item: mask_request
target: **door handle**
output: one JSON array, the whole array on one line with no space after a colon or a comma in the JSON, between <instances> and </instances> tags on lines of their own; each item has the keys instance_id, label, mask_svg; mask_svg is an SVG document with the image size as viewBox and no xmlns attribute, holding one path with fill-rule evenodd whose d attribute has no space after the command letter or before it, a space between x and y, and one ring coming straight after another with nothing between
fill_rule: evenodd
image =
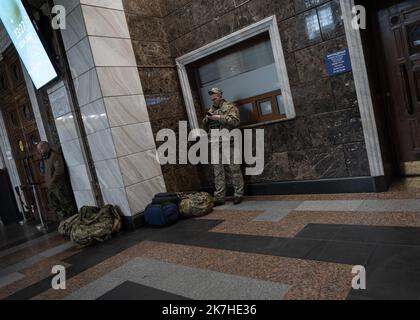
<instances>
[{"instance_id":1,"label":"door handle","mask_svg":"<svg viewBox=\"0 0 420 320\"><path fill-rule=\"evenodd\" d=\"M403 80L404 97L405 97L406 102L405 106L409 115L413 115L414 113L414 108L412 99L411 94L410 86L407 68L405 63L400 64L400 69Z\"/></svg>"}]
</instances>

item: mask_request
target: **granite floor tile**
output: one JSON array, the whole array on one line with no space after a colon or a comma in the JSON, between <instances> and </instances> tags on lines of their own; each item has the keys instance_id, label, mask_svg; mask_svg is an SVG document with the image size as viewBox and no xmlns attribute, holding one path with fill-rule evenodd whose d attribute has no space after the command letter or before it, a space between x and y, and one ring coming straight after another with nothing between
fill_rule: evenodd
<instances>
[{"instance_id":1,"label":"granite floor tile","mask_svg":"<svg viewBox=\"0 0 420 320\"><path fill-rule=\"evenodd\" d=\"M266 222L277 222L283 219L289 215L291 211L292 210L286 210L280 209L282 210L275 210L277 211L271 210L267 211L260 215L256 217L253 221Z\"/></svg>"},{"instance_id":2,"label":"granite floor tile","mask_svg":"<svg viewBox=\"0 0 420 320\"><path fill-rule=\"evenodd\" d=\"M121 300L125 301L132 300L168 300L172 301L185 300L189 300L188 298L177 295L161 290L135 283L136 282L127 281L100 297L96 300L110 300L114 301Z\"/></svg>"},{"instance_id":3,"label":"granite floor tile","mask_svg":"<svg viewBox=\"0 0 420 320\"><path fill-rule=\"evenodd\" d=\"M340 201L306 201L296 208L296 211L355 211L359 208L363 201L361 200L344 200Z\"/></svg>"},{"instance_id":4,"label":"granite floor tile","mask_svg":"<svg viewBox=\"0 0 420 320\"><path fill-rule=\"evenodd\" d=\"M0 277L0 288L2 288L8 285L25 277L23 274L16 272L9 274L6 276Z\"/></svg>"},{"instance_id":5,"label":"granite floor tile","mask_svg":"<svg viewBox=\"0 0 420 320\"><path fill-rule=\"evenodd\" d=\"M17 292L37 283L42 280L51 276L51 271L53 266L58 265L62 265L66 267L70 265L62 261L64 259L79 252L80 250L73 247L57 255L43 260L27 268L22 270L20 273L26 276L20 280L15 281L4 287L0 289L0 299L4 299L16 293Z\"/></svg>"},{"instance_id":6,"label":"granite floor tile","mask_svg":"<svg viewBox=\"0 0 420 320\"><path fill-rule=\"evenodd\" d=\"M280 300L288 290L288 286L280 283L265 281L229 274L164 262L156 260L140 258L134 258L125 264L67 297L66 299L77 299L88 300L95 299L107 293L112 286L116 287L127 281L127 280L147 287L155 289L178 296L185 297L196 300L230 300L234 299L243 300Z\"/></svg>"},{"instance_id":7,"label":"granite floor tile","mask_svg":"<svg viewBox=\"0 0 420 320\"><path fill-rule=\"evenodd\" d=\"M342 226L338 225L318 224L308 224L302 231L297 234L295 238L309 239L324 240L330 240L335 239L335 237L340 231L342 227Z\"/></svg>"},{"instance_id":8,"label":"granite floor tile","mask_svg":"<svg viewBox=\"0 0 420 320\"><path fill-rule=\"evenodd\" d=\"M420 215L412 212L383 212L379 213L375 212L302 212L294 211L278 222L262 221L255 221L255 217L259 216L258 212L254 212L240 211L236 212L230 211L218 211L201 219L215 219L224 221L210 230L213 232L221 232L235 234L261 235L277 237L294 237L300 232L309 224L336 225L352 225L410 227L420 227Z\"/></svg>"},{"instance_id":9,"label":"granite floor tile","mask_svg":"<svg viewBox=\"0 0 420 320\"><path fill-rule=\"evenodd\" d=\"M51 238L46 239L32 246L24 248L18 251L6 255L1 258L2 264L5 266L9 266L36 255L37 254L47 250L66 243L66 241L61 235L57 235Z\"/></svg>"},{"instance_id":10,"label":"granite floor tile","mask_svg":"<svg viewBox=\"0 0 420 320\"><path fill-rule=\"evenodd\" d=\"M358 209L360 211L373 211L398 212L396 211L405 212L416 212L420 213L420 201L411 199L404 200L365 200Z\"/></svg>"},{"instance_id":11,"label":"granite floor tile","mask_svg":"<svg viewBox=\"0 0 420 320\"><path fill-rule=\"evenodd\" d=\"M406 227L391 227L369 226L342 226L339 232L335 235L334 240L341 241L347 241L360 242L375 243L420 246L420 228Z\"/></svg>"},{"instance_id":12,"label":"granite floor tile","mask_svg":"<svg viewBox=\"0 0 420 320\"><path fill-rule=\"evenodd\" d=\"M355 243L332 241L325 241L322 246L320 246L309 252L304 258L305 259L329 262L340 263L351 265L360 265L365 266L368 260L371 256L376 248L376 244Z\"/></svg>"},{"instance_id":13,"label":"granite floor tile","mask_svg":"<svg viewBox=\"0 0 420 320\"><path fill-rule=\"evenodd\" d=\"M257 279L261 279L288 284L290 288L284 299L298 295L300 299L345 299L348 295L351 284L351 267L343 264L335 264L294 259L251 254L212 249L204 249L193 247L167 244L169 245L160 244L158 250L147 251L147 257L173 263L209 269L215 271L240 275ZM312 288L315 290L305 292L305 288Z\"/></svg>"},{"instance_id":14,"label":"granite floor tile","mask_svg":"<svg viewBox=\"0 0 420 320\"><path fill-rule=\"evenodd\" d=\"M23 249L25 249L34 245L42 242L53 237L56 237L58 234L58 232L53 232L48 234L37 237L35 239L27 241L23 243L12 246L6 249L0 251L0 258L7 256L11 254L19 251Z\"/></svg>"},{"instance_id":15,"label":"granite floor tile","mask_svg":"<svg viewBox=\"0 0 420 320\"><path fill-rule=\"evenodd\" d=\"M416 285L420 278L420 212L418 203L420 188L407 190L405 186L392 187L390 192L374 194L308 195L260 197L251 197L239 206L233 206L230 202L207 216L197 219L182 220L178 223L167 228L143 228L132 233L123 233L109 241L76 252L73 248L65 248L65 242L54 244L54 236L48 245L37 241L27 245L17 244L0 251L2 270L17 264L19 271L10 270L10 282L0 288L0 299L49 299L80 298L79 294L89 291L93 294L91 299L119 297L129 294L138 298L171 295L189 298L198 298L205 290L198 284L188 294L178 291L176 282L185 280L184 270L190 268L194 270L208 274L219 273L232 278L241 277L247 280L267 282L276 286L287 286L287 291L275 297L279 299L385 299L396 298L419 299L420 288ZM155 265L149 269L154 272L166 270L156 266L169 265L176 271L162 273L149 283L140 276L143 269L123 269L135 259L139 261L154 261ZM67 291L62 292L51 289L51 268L55 263L67 266ZM352 268L355 264L366 266L368 287L366 292L351 290ZM207 284L198 276L191 276L190 280L197 280L216 294L220 285ZM226 292L240 282L226 281ZM12 279L19 273L23 278ZM247 292L245 287L239 291ZM162 280L157 286L158 278Z\"/></svg>"}]
</instances>

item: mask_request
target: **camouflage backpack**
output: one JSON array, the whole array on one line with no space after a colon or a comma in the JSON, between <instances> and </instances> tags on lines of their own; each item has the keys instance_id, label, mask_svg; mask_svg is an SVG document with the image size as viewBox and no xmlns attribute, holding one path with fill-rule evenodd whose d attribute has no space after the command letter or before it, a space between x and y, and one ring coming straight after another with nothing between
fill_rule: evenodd
<instances>
[{"instance_id":1,"label":"camouflage backpack","mask_svg":"<svg viewBox=\"0 0 420 320\"><path fill-rule=\"evenodd\" d=\"M81 247L85 247L91 245L95 241L103 242L111 238L113 234L120 231L122 224L119 208L109 205L100 209L96 207L83 207L79 215L74 216L61 223L59 229L60 234L69 237L71 241L75 243Z\"/></svg>"},{"instance_id":2,"label":"camouflage backpack","mask_svg":"<svg viewBox=\"0 0 420 320\"><path fill-rule=\"evenodd\" d=\"M194 193L179 193L178 195L182 200L179 206L179 210L182 217L187 218L204 216L208 214L213 211L214 204L214 200L212 196L205 192L196 192Z\"/></svg>"}]
</instances>

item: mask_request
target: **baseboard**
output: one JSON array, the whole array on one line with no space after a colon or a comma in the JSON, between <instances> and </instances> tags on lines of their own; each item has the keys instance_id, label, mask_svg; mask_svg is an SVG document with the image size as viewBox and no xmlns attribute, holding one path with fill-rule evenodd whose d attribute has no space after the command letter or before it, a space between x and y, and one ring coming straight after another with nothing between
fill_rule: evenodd
<instances>
[{"instance_id":1,"label":"baseboard","mask_svg":"<svg viewBox=\"0 0 420 320\"><path fill-rule=\"evenodd\" d=\"M307 194L326 194L349 193L373 193L384 192L389 189L389 184L384 176L378 177L361 177L353 178L331 179L297 181L274 182L245 185L245 195L251 196L264 195L284 195ZM227 193L230 197L233 193L232 187L228 187ZM202 191L213 192L212 188L207 187L202 189Z\"/></svg>"}]
</instances>

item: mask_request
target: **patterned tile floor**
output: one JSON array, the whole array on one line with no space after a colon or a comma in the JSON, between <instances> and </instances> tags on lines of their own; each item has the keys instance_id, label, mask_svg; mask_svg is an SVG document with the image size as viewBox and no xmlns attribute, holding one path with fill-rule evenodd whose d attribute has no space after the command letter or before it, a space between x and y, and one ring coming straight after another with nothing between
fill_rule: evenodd
<instances>
[{"instance_id":1,"label":"patterned tile floor","mask_svg":"<svg viewBox=\"0 0 420 320\"><path fill-rule=\"evenodd\" d=\"M165 229L142 228L133 233L122 233L110 241L81 250L67 242L55 233L40 235L27 234L27 240L13 241L4 236L0 245L0 299L57 299L148 300L152 299L175 300L191 299L208 300L229 300L356 299L420 299L420 183L416 180L406 180L393 186L390 192L378 194L308 195L288 196L252 197L237 207L230 204L218 208L206 217L181 221ZM57 264L66 267L66 290L54 290L51 286L52 279L51 268ZM363 266L366 271L366 290L352 289L353 266Z\"/></svg>"}]
</instances>

